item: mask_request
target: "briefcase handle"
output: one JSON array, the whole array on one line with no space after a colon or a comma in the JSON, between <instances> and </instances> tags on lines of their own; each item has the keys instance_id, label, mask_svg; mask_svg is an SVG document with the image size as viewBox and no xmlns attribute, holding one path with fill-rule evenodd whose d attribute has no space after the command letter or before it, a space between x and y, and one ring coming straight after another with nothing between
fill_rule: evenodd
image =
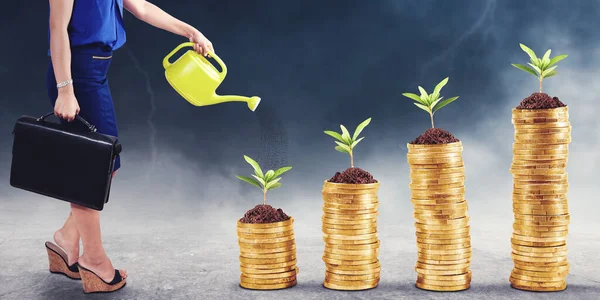
<instances>
[{"instance_id":1,"label":"briefcase handle","mask_svg":"<svg viewBox=\"0 0 600 300\"><path fill-rule=\"evenodd\" d=\"M91 133L92 132L96 132L96 127L90 123L80 116L78 115L76 115L76 119L83 123L86 127L87 126ZM43 121L48 117L55 114L53 113L55 112L51 112L37 119L37 121Z\"/></svg>"}]
</instances>

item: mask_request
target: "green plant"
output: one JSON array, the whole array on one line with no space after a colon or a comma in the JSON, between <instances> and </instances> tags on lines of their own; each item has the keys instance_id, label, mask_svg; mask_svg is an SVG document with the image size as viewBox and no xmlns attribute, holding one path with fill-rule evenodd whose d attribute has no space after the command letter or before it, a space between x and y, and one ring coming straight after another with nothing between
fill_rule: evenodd
<instances>
[{"instance_id":1,"label":"green plant","mask_svg":"<svg viewBox=\"0 0 600 300\"><path fill-rule=\"evenodd\" d=\"M531 63L527 63L532 67L531 68L522 64L512 64L512 66L531 74L538 78L539 82L539 92L542 93L542 82L544 78L548 78L557 74L556 68L555 64L567 57L568 55L564 54L560 55L550 58L551 49L547 50L542 58L538 58L533 50L532 50L523 44L519 43L521 49L529 55Z\"/></svg>"},{"instance_id":2,"label":"green plant","mask_svg":"<svg viewBox=\"0 0 600 300\"><path fill-rule=\"evenodd\" d=\"M354 168L353 150L356 146L364 137L358 138L358 136L362 131L370 122L372 118L368 118L357 126L354 133L352 137L351 137L349 132L344 125L340 125L342 132L341 134L333 131L326 130L324 133L333 137L338 140L334 142L338 144L334 149L340 152L345 153L350 155L351 168Z\"/></svg>"},{"instance_id":3,"label":"green plant","mask_svg":"<svg viewBox=\"0 0 600 300\"><path fill-rule=\"evenodd\" d=\"M434 115L438 110L454 101L459 98L458 96L452 97L442 101L443 97L440 97L440 92L442 88L446 85L449 79L448 76L436 85L432 94L428 94L421 86L418 86L421 96L411 93L403 93L402 95L416 101L415 105L421 109L429 113L431 121L432 128L434 128Z\"/></svg>"},{"instance_id":4,"label":"green plant","mask_svg":"<svg viewBox=\"0 0 600 300\"><path fill-rule=\"evenodd\" d=\"M254 160L248 156L244 155L244 159L253 167L255 174L251 174L255 179L245 176L235 176L239 179L249 183L259 188L263 191L263 204L266 205L266 197L267 191L275 189L283 185L279 182L281 179L281 177L277 177L293 168L291 166L283 167L275 171L273 170L269 170L264 173L258 163Z\"/></svg>"}]
</instances>

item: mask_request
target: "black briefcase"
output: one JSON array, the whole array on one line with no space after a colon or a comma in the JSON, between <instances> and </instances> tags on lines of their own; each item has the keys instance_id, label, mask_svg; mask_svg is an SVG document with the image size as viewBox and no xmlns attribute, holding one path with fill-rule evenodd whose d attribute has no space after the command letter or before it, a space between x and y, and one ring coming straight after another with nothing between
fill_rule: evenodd
<instances>
[{"instance_id":1,"label":"black briefcase","mask_svg":"<svg viewBox=\"0 0 600 300\"><path fill-rule=\"evenodd\" d=\"M53 113L49 113L41 117L21 116L14 125L12 157L10 180L11 186L101 211L109 198L113 167L116 156L121 152L121 145L116 137L103 134L96 132L95 127L79 116L70 123L58 123L46 121ZM72 124L79 121L81 124Z\"/></svg>"}]
</instances>

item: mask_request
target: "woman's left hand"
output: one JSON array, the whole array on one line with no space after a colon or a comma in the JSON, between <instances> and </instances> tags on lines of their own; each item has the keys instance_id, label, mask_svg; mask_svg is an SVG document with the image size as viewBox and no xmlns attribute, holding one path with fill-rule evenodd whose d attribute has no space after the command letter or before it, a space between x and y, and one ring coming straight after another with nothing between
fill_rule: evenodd
<instances>
[{"instance_id":1,"label":"woman's left hand","mask_svg":"<svg viewBox=\"0 0 600 300\"><path fill-rule=\"evenodd\" d=\"M208 56L209 52L215 53L214 49L212 44L201 32L197 31L189 38L190 42L194 43L194 49L197 53L202 55L204 56Z\"/></svg>"}]
</instances>

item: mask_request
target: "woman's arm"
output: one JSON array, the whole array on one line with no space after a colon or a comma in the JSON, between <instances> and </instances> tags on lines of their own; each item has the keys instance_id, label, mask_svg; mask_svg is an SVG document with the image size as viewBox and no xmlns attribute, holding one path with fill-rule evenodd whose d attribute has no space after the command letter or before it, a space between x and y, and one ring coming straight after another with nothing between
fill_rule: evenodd
<instances>
[{"instance_id":1,"label":"woman's arm","mask_svg":"<svg viewBox=\"0 0 600 300\"><path fill-rule=\"evenodd\" d=\"M67 28L71 18L74 0L49 0L50 8L50 16L49 20L50 34L50 52L55 78L57 83L61 83L72 79L71 74L71 55L69 38ZM79 107L74 94L73 84L68 84L58 89L58 97L55 104L54 110L54 114L71 122L79 112Z\"/></svg>"},{"instance_id":2,"label":"woman's arm","mask_svg":"<svg viewBox=\"0 0 600 300\"><path fill-rule=\"evenodd\" d=\"M144 0L124 0L124 8L133 14L137 18L153 26L170 32L190 39L190 41L196 44L194 47L197 52L207 56L209 50L214 53L214 50L212 44L202 33L190 25L175 18L153 4Z\"/></svg>"}]
</instances>

